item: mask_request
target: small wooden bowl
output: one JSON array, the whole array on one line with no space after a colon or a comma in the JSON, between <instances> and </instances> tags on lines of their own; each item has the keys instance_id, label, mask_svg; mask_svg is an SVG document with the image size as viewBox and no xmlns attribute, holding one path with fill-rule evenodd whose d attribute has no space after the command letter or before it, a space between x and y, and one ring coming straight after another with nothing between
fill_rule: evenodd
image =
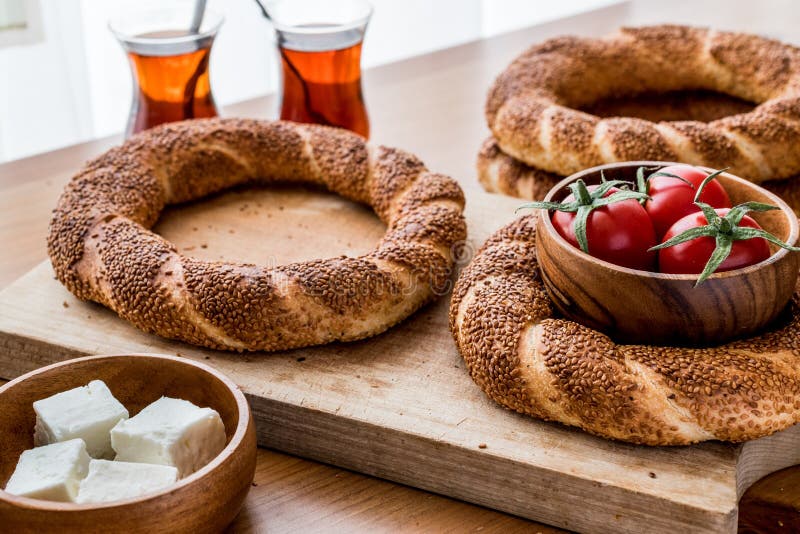
<instances>
[{"instance_id":1,"label":"small wooden bowl","mask_svg":"<svg viewBox=\"0 0 800 534\"><path fill-rule=\"evenodd\" d=\"M208 366L177 356L143 355L98 356L75 359L44 367L15 379L0 388L0 487L4 488L14 469L21 452L32 447L35 415L32 405L34 401L83 385L94 379L103 380L115 396L133 415L163 395L183 399L202 407L211 407L220 413L229 440L223 451L205 467L162 491L137 498L100 504L77 504L45 501L16 496L0 490L0 531L23 533L56 531L60 533L96 532L184 532L189 533L218 532L230 523L238 513L251 486L255 471L257 446L253 420L244 395L232 381Z\"/></svg>"},{"instance_id":2,"label":"small wooden bowl","mask_svg":"<svg viewBox=\"0 0 800 534\"><path fill-rule=\"evenodd\" d=\"M800 266L800 255L772 246L772 256L759 264L736 270L716 273L695 289L696 275L664 274L621 267L588 255L570 244L557 233L548 215L538 218L536 239L538 259L544 283L556 307L567 317L605 333L617 341L627 343L669 345L712 345L753 334L775 320L787 304L794 291ZM780 210L749 214L766 230L789 244L796 244L800 232L795 214L779 197L744 179L725 173L718 177L734 205L747 201L758 201L778 206ZM641 161L610 164L584 170L561 181L546 196L547 201L560 201L569 194L566 185L580 178L589 185L599 183L601 169L608 179L634 180L638 166L661 167L674 164L666 162Z\"/></svg>"}]
</instances>

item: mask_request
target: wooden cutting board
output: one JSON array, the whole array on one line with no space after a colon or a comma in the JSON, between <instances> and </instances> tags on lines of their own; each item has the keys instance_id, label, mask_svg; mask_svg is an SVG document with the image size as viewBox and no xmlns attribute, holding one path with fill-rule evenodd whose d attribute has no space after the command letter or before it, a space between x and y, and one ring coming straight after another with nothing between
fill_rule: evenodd
<instances>
[{"instance_id":1,"label":"wooden cutting board","mask_svg":"<svg viewBox=\"0 0 800 534\"><path fill-rule=\"evenodd\" d=\"M205 350L141 333L104 308L76 300L54 278L47 261L0 293L0 376L9 379L43 365L86 354L147 352L168 353L205 361L225 372L247 393L253 409L261 445L378 476L569 529L591 532L736 532L738 498L752 482L770 472L800 462L800 426L744 445L712 443L676 448L646 448L607 441L555 424L540 422L509 412L488 400L469 377L451 339L447 324L448 297L427 307L387 333L367 341L276 353L235 354ZM156 230L175 243L185 254L208 259L236 259L270 265L327 256L365 253L385 230L369 210L324 193L295 189L235 191L166 213ZM519 201L472 191L467 208L471 246L479 246L489 234L513 218Z\"/></svg>"}]
</instances>

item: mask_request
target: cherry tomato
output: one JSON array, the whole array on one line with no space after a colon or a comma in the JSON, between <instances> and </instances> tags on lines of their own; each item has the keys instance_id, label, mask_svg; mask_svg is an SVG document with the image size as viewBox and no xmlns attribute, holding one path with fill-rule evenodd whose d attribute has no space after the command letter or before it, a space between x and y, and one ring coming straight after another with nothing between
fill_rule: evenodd
<instances>
[{"instance_id":1,"label":"cherry tomato","mask_svg":"<svg viewBox=\"0 0 800 534\"><path fill-rule=\"evenodd\" d=\"M653 270L655 266L656 254L647 250L657 244L655 232L646 211L637 200L629 199L596 208L589 214L587 224L587 238L590 255L621 266L642 270ZM574 246L580 249L573 227L575 213L555 211L552 216L552 222L557 232ZM620 190L613 188L604 196L608 196ZM565 201L571 201L574 197L570 194ZM591 185L588 190L594 190Z\"/></svg>"},{"instance_id":2,"label":"cherry tomato","mask_svg":"<svg viewBox=\"0 0 800 534\"><path fill-rule=\"evenodd\" d=\"M716 246L715 238L711 237L702 237L659 250L658 258L659 270L664 273L683 274L698 274L702 272ZM734 241L730 254L714 272L729 271L758 263L770 257L770 251L768 243L764 238L756 238ZM671 226L664 236L663 242L691 228L708 225L708 221L702 212L688 214L680 219ZM755 220L745 214L738 226L742 227L761 228ZM731 210L727 209L716 209L715 211L720 217L725 215Z\"/></svg>"},{"instance_id":3,"label":"cherry tomato","mask_svg":"<svg viewBox=\"0 0 800 534\"><path fill-rule=\"evenodd\" d=\"M664 176L655 176L649 180L649 189L648 194L652 198L645 203L645 208L651 219L657 236L662 237L676 221L688 214L700 211L694 203L694 197L703 180L707 177L708 173L694 167L686 165L673 165L658 171L677 175L688 181L692 186L675 178ZM726 192L717 180L713 180L705 186L699 200L716 208L732 208L731 202Z\"/></svg>"}]
</instances>

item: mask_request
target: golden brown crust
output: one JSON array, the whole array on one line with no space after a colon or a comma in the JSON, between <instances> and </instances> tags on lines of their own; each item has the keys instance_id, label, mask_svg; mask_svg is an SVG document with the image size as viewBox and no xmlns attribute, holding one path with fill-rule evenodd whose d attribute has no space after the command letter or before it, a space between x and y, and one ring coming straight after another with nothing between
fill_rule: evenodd
<instances>
[{"instance_id":1,"label":"golden brown crust","mask_svg":"<svg viewBox=\"0 0 800 534\"><path fill-rule=\"evenodd\" d=\"M450 326L457 346L474 380L490 398L513 410L542 419L558 421L604 437L648 445L682 445L712 439L737 442L762 437L800 422L800 285L783 323L761 336L714 348L696 349L630 345L618 345L603 334L573 322L556 317L538 273L535 242L535 216L521 217L492 236L462 272L455 286L450 309Z\"/></svg>"},{"instance_id":2,"label":"golden brown crust","mask_svg":"<svg viewBox=\"0 0 800 534\"><path fill-rule=\"evenodd\" d=\"M454 179L428 171L416 157L393 148L371 147L359 136L339 129L290 123L237 119L207 119L164 125L139 135L90 162L68 183L51 220L48 250L57 278L79 298L100 302L145 331L207 347L230 350L275 350L368 337L384 331L442 293L452 270L451 246L465 238L464 195ZM373 252L358 258L339 257L268 268L246 264L202 261L181 256L169 242L149 231L166 205L195 200L241 183L269 183L278 181L315 183L349 199L371 205L389 230Z\"/></svg>"},{"instance_id":3,"label":"golden brown crust","mask_svg":"<svg viewBox=\"0 0 800 534\"><path fill-rule=\"evenodd\" d=\"M568 175L590 166L626 160L667 159L714 167L724 160L733 172L757 182L786 178L800 173L800 153L794 149L800 142L800 111L796 102L800 95L800 49L758 36L679 26L665 25L641 28L622 28L618 33L602 39L560 37L535 46L523 53L497 78L489 92L486 105L487 124L504 152L528 164L556 174ZM581 111L604 99L647 93L699 89L714 91L759 104L754 110L704 123L659 123L627 118L603 118Z\"/></svg>"},{"instance_id":4,"label":"golden brown crust","mask_svg":"<svg viewBox=\"0 0 800 534\"><path fill-rule=\"evenodd\" d=\"M751 103L719 93L699 90L677 91L662 93L647 93L600 100L586 107L583 111L599 117L633 117L653 122L670 121L690 121L711 122L718 119L751 111L754 107Z\"/></svg>"},{"instance_id":5,"label":"golden brown crust","mask_svg":"<svg viewBox=\"0 0 800 534\"><path fill-rule=\"evenodd\" d=\"M546 195L563 177L525 164L502 152L496 141L490 137L485 140L478 154L477 162L478 180L486 191L493 193L499 193L523 199L534 200L542 200Z\"/></svg>"}]
</instances>

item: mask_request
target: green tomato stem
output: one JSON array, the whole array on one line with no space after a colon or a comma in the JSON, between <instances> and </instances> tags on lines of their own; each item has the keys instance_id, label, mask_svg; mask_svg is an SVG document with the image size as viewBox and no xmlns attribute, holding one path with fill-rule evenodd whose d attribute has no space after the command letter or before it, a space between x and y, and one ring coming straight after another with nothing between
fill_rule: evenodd
<instances>
[{"instance_id":1,"label":"green tomato stem","mask_svg":"<svg viewBox=\"0 0 800 534\"><path fill-rule=\"evenodd\" d=\"M633 199L638 201L647 198L646 194L637 191L623 190L617 191L610 195L606 196L612 188L625 185L631 183L621 180L607 180L601 172L601 184L590 190L581 178L567 186L570 190L575 200L571 201L564 200L560 203L539 201L522 205L517 210L528 208L575 213L575 217L572 223L572 228L579 247L584 253L589 253L589 247L587 233L588 218L593 210L602 207L618 202Z\"/></svg>"},{"instance_id":2,"label":"green tomato stem","mask_svg":"<svg viewBox=\"0 0 800 534\"><path fill-rule=\"evenodd\" d=\"M709 224L691 228L648 250L660 250L703 237L715 237L715 248L697 280L695 287L698 286L714 273L730 254L734 241L762 238L782 248L795 252L800 251L800 247L794 247L782 241L773 235L760 228L743 227L738 225L748 211L764 212L780 208L767 204L755 202L745 202L734 207L724 216L720 217L710 205L695 200L695 204L700 208ZM697 199L706 183L711 180L706 179L698 190Z\"/></svg>"},{"instance_id":3,"label":"green tomato stem","mask_svg":"<svg viewBox=\"0 0 800 534\"><path fill-rule=\"evenodd\" d=\"M578 179L578 180L569 186L574 196L581 206L586 206L591 205L593 199L585 183L582 179Z\"/></svg>"}]
</instances>

